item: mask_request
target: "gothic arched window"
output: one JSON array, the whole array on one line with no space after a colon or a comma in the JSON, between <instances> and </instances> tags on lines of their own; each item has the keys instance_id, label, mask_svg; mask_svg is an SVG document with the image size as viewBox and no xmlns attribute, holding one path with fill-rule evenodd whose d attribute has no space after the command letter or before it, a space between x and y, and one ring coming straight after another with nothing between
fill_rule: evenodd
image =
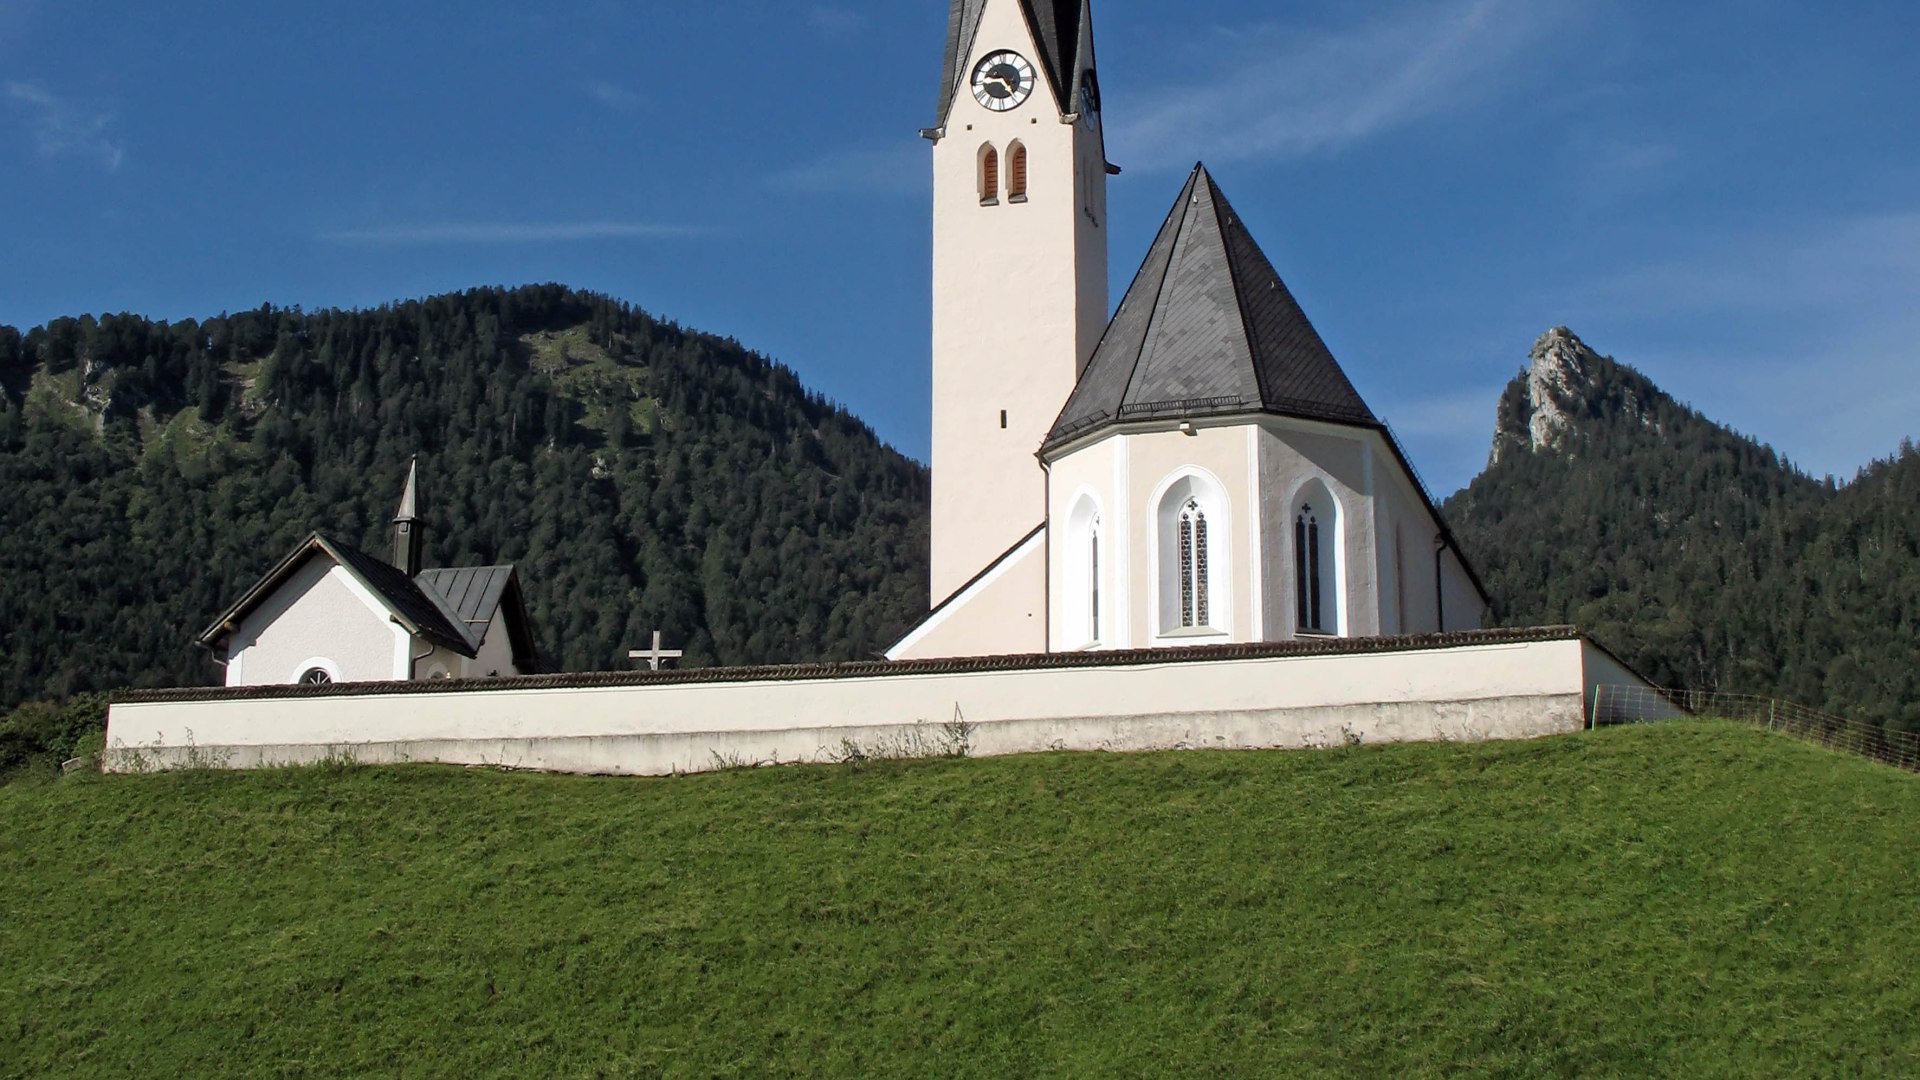
<instances>
[{"instance_id":1,"label":"gothic arched window","mask_svg":"<svg viewBox=\"0 0 1920 1080\"><path fill-rule=\"evenodd\" d=\"M1100 639L1101 615L1101 525L1097 516L1091 524L1087 538L1089 567L1088 578L1088 623L1092 632L1089 636L1090 641L1097 643Z\"/></svg>"},{"instance_id":2,"label":"gothic arched window","mask_svg":"<svg viewBox=\"0 0 1920 1080\"><path fill-rule=\"evenodd\" d=\"M980 153L979 182L980 201L984 205L997 204L1000 192L1000 157L998 151L989 143L983 147Z\"/></svg>"},{"instance_id":3,"label":"gothic arched window","mask_svg":"<svg viewBox=\"0 0 1920 1080\"><path fill-rule=\"evenodd\" d=\"M1067 647L1092 646L1100 644L1105 636L1103 622L1103 579L1105 556L1102 518L1098 503L1090 492L1077 500L1068 518L1065 544L1067 559L1062 570L1068 591L1061 610L1066 617L1060 628Z\"/></svg>"},{"instance_id":4,"label":"gothic arched window","mask_svg":"<svg viewBox=\"0 0 1920 1080\"><path fill-rule=\"evenodd\" d=\"M1028 152L1023 143L1016 141L1010 147L1008 153L1008 193L1010 202L1026 202L1028 192Z\"/></svg>"},{"instance_id":5,"label":"gothic arched window","mask_svg":"<svg viewBox=\"0 0 1920 1080\"><path fill-rule=\"evenodd\" d=\"M1205 512L1196 499L1189 499L1182 508L1179 520L1177 546L1179 593L1182 629L1211 626L1209 587L1209 534Z\"/></svg>"},{"instance_id":6,"label":"gothic arched window","mask_svg":"<svg viewBox=\"0 0 1920 1080\"><path fill-rule=\"evenodd\" d=\"M1295 523L1296 583L1298 624L1303 630L1324 631L1324 584L1320 568L1321 532L1318 516L1310 505L1303 505Z\"/></svg>"},{"instance_id":7,"label":"gothic arched window","mask_svg":"<svg viewBox=\"0 0 1920 1080\"><path fill-rule=\"evenodd\" d=\"M1161 638L1205 640L1230 633L1233 623L1229 549L1231 507L1220 484L1208 474L1184 471L1155 495L1153 545L1150 557L1155 588L1152 633Z\"/></svg>"},{"instance_id":8,"label":"gothic arched window","mask_svg":"<svg viewBox=\"0 0 1920 1080\"><path fill-rule=\"evenodd\" d=\"M1309 634L1343 634L1345 597L1340 554L1341 534L1339 529L1340 505L1324 484L1316 480L1311 482L1299 493L1293 531L1294 591L1297 631Z\"/></svg>"}]
</instances>

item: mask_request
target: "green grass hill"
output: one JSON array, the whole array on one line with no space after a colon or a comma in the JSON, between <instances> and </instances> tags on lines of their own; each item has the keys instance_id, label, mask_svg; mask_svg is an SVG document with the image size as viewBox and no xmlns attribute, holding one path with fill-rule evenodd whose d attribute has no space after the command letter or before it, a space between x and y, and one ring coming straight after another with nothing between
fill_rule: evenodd
<instances>
[{"instance_id":1,"label":"green grass hill","mask_svg":"<svg viewBox=\"0 0 1920 1080\"><path fill-rule=\"evenodd\" d=\"M1694 722L1513 744L1364 747L1313 752L1072 755L786 768L651 780L551 777L427 767L89 777L0 789L0 1075L267 1076L1593 1076L1778 1077L1920 1075L1920 881L1911 824L1920 818L1920 778L1757 731Z\"/></svg>"}]
</instances>

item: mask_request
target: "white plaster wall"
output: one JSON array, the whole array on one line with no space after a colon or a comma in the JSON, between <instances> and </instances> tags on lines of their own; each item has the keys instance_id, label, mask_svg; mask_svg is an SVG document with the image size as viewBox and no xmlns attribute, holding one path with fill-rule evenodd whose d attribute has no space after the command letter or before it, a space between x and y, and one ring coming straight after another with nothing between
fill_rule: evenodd
<instances>
[{"instance_id":1,"label":"white plaster wall","mask_svg":"<svg viewBox=\"0 0 1920 1080\"><path fill-rule=\"evenodd\" d=\"M1049 670L1013 670L819 680L294 698L186 703L122 703L109 716L109 767L120 769L191 763L237 766L316 760L345 747L363 761L436 761L604 773L652 774L699 771L740 761L832 758L849 737L875 748L940 737L940 726L958 719L970 725L973 753L996 754L1068 749L1146 750L1202 746L1265 747L1336 745L1349 733L1367 742L1534 737L1582 728L1588 652L1584 642L1573 639L1396 653L1244 659Z\"/></svg>"},{"instance_id":2,"label":"white plaster wall","mask_svg":"<svg viewBox=\"0 0 1920 1080\"><path fill-rule=\"evenodd\" d=\"M430 651L425 643L421 643L414 651L415 659L412 666L412 679L425 680L434 678L437 672L444 672L441 678L457 678L468 677L464 666L471 662L454 650L441 646L433 646Z\"/></svg>"},{"instance_id":3,"label":"white plaster wall","mask_svg":"<svg viewBox=\"0 0 1920 1080\"><path fill-rule=\"evenodd\" d=\"M505 619L505 604L496 610L488 627L485 640L474 659L469 660L462 658L462 666L459 670L468 678L504 677L520 674L513 661L513 650Z\"/></svg>"},{"instance_id":4,"label":"white plaster wall","mask_svg":"<svg viewBox=\"0 0 1920 1080\"><path fill-rule=\"evenodd\" d=\"M1384 565L1397 562L1398 580L1382 577L1383 625L1400 627L1389 632L1415 634L1439 632L1435 584L1434 546L1439 530L1417 495L1404 483L1382 483L1380 496L1381 528L1378 540ZM1405 623L1399 619L1399 599L1405 595ZM1398 545L1398 556L1391 550Z\"/></svg>"},{"instance_id":5,"label":"white plaster wall","mask_svg":"<svg viewBox=\"0 0 1920 1080\"><path fill-rule=\"evenodd\" d=\"M1049 522L1065 524L1082 495L1090 493L1100 506L1103 526L1102 588L1104 636L1102 648L1131 648L1135 642L1131 626L1130 565L1138 546L1132 542L1132 505L1126 495L1127 442L1117 435L1097 441L1049 465ZM1050 538L1047 584L1056 594L1049 598L1049 646L1052 651L1076 650L1086 644L1074 606L1078 599L1063 595L1075 580L1073 569L1076 560L1063 535Z\"/></svg>"},{"instance_id":6,"label":"white plaster wall","mask_svg":"<svg viewBox=\"0 0 1920 1080\"><path fill-rule=\"evenodd\" d=\"M1488 613L1487 607L1456 554L1449 550L1442 563L1442 573L1445 602L1446 632L1477 629L1484 627Z\"/></svg>"},{"instance_id":7,"label":"white plaster wall","mask_svg":"<svg viewBox=\"0 0 1920 1080\"><path fill-rule=\"evenodd\" d=\"M295 571L286 584L242 622L229 647L228 685L245 686L284 685L296 682L310 659L323 658L335 665L337 682L385 681L395 677L396 635L402 633L385 610L368 605L362 587L347 572L324 558L314 557Z\"/></svg>"},{"instance_id":8,"label":"white plaster wall","mask_svg":"<svg viewBox=\"0 0 1920 1080\"><path fill-rule=\"evenodd\" d=\"M1011 47L1035 64L1038 75L1033 96L1018 109L996 114L978 106L968 85L960 89L944 135L933 147L932 465L933 471L931 602L938 605L1021 539L1046 512L1045 477L1035 455L1107 321L1104 159L1097 136L1063 121L1019 6L1011 0L988 2L968 71L989 53ZM1017 139L1029 152L1029 201L1013 204L1003 192L998 206L981 207L977 183L979 147L990 141L1004 155Z\"/></svg>"},{"instance_id":9,"label":"white plaster wall","mask_svg":"<svg viewBox=\"0 0 1920 1080\"><path fill-rule=\"evenodd\" d=\"M1130 554L1125 590L1129 599L1130 637L1141 647L1242 643L1255 640L1255 611L1248 588L1255 580L1250 533L1259 521L1250 448L1244 424L1210 426L1197 424L1191 436L1174 429L1130 433L1118 437L1125 443L1127 501L1132 510L1127 523L1127 543ZM1216 539L1224 532L1227 551L1225 587L1212 590L1215 608L1225 607L1226 634L1199 638L1170 637L1160 633L1155 539L1157 499L1169 480L1190 469L1199 469L1219 487L1227 499L1226 521L1216 523Z\"/></svg>"},{"instance_id":10,"label":"white plaster wall","mask_svg":"<svg viewBox=\"0 0 1920 1080\"><path fill-rule=\"evenodd\" d=\"M1584 699L1586 722L1617 723L1674 719L1686 714L1667 698L1653 690L1648 683L1605 650L1591 642L1583 642L1583 664L1585 675Z\"/></svg>"},{"instance_id":11,"label":"white plaster wall","mask_svg":"<svg viewBox=\"0 0 1920 1080\"><path fill-rule=\"evenodd\" d=\"M1370 460L1369 432L1264 416L1258 423L1263 526L1266 537L1266 640L1290 640L1298 634L1298 610L1294 521L1300 491L1311 479L1321 482L1339 503L1343 637L1374 636L1381 633L1374 493L1378 463Z\"/></svg>"},{"instance_id":12,"label":"white plaster wall","mask_svg":"<svg viewBox=\"0 0 1920 1080\"><path fill-rule=\"evenodd\" d=\"M929 619L889 652L889 660L934 659L1038 654L1047 651L1046 609L1047 535L1044 531Z\"/></svg>"}]
</instances>

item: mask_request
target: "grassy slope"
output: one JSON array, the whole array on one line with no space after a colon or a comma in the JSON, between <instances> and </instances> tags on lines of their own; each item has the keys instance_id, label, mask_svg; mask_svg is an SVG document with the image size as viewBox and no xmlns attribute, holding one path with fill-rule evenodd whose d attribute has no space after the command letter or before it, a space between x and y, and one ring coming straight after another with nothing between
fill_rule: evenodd
<instances>
[{"instance_id":1,"label":"grassy slope","mask_svg":"<svg viewBox=\"0 0 1920 1080\"><path fill-rule=\"evenodd\" d=\"M1703 725L1609 732L1526 744L1368 748L1311 753L1066 756L769 770L650 781L539 777L428 768L122 777L0 790L0 1076L56 1073L166 1075L1171 1075L1799 1076L1920 1073L1920 956L1914 923L1920 891L1911 826L1920 816L1920 778L1745 730Z\"/></svg>"}]
</instances>

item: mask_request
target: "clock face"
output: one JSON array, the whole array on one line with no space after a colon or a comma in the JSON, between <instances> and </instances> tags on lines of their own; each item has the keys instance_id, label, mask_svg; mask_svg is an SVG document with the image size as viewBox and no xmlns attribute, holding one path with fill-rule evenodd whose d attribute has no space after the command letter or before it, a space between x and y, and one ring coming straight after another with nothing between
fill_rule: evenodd
<instances>
[{"instance_id":1,"label":"clock face","mask_svg":"<svg viewBox=\"0 0 1920 1080\"><path fill-rule=\"evenodd\" d=\"M973 94L983 107L996 112L1005 112L1017 108L1031 96L1035 83L1035 71L1031 64L1019 54L1009 51L1001 51L988 56L977 66L972 79Z\"/></svg>"},{"instance_id":2,"label":"clock face","mask_svg":"<svg viewBox=\"0 0 1920 1080\"><path fill-rule=\"evenodd\" d=\"M1098 115L1101 105L1097 80L1093 72L1088 71L1083 76L1080 94L1080 112L1083 125L1090 131L1098 125Z\"/></svg>"}]
</instances>

